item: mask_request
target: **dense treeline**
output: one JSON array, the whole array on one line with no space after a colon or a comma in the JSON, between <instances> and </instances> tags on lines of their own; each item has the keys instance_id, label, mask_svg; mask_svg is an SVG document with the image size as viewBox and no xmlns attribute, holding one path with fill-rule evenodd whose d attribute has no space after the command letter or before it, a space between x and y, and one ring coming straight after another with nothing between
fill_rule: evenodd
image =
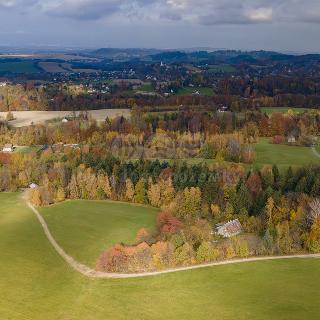
<instances>
[{"instance_id":1,"label":"dense treeline","mask_svg":"<svg viewBox=\"0 0 320 320\"><path fill-rule=\"evenodd\" d=\"M19 145L34 145L59 143L104 144L111 145L115 142L119 147L123 144L144 145L155 140L161 140L164 144L166 139L170 139L174 142L185 141L200 148L207 143L214 147L214 143L210 143L211 136L226 134L237 136L240 143L247 142L255 142L259 136L270 137L280 136L287 137L292 135L300 139L302 143L309 137L320 135L320 116L318 112L311 112L299 114L289 113L273 113L270 117L260 112L201 112L191 111L167 113L142 113L135 107L130 120L123 117L112 119L107 118L105 122L101 124L88 120L85 115L80 119L71 118L68 123L57 122L51 125L37 125L21 128L11 128L6 122L0 123L0 144L11 143Z\"/></svg>"},{"instance_id":2,"label":"dense treeline","mask_svg":"<svg viewBox=\"0 0 320 320\"><path fill-rule=\"evenodd\" d=\"M226 77L221 79L209 78L208 82L202 75L198 74L191 79L186 79L180 74L175 81L166 81L165 89L159 89L162 94L142 95L134 91L130 93L129 88L116 85L109 85L110 89L108 93L103 90L96 90L92 92L87 88L70 83L50 84L43 86L34 86L31 82L24 85L7 85L0 88L0 111L55 110L88 110L110 108L131 108L135 105L152 110L165 107L175 107L200 106L212 110L216 110L222 105L232 109L235 105L241 111L249 109L254 110L258 107L294 107L317 108L320 106L319 82L313 79L280 77L249 78L245 77ZM191 85L195 88L201 86L213 88L213 82L216 94L212 96L188 95L164 95L172 90L176 93L180 88ZM157 87L162 85L153 84Z\"/></svg>"}]
</instances>

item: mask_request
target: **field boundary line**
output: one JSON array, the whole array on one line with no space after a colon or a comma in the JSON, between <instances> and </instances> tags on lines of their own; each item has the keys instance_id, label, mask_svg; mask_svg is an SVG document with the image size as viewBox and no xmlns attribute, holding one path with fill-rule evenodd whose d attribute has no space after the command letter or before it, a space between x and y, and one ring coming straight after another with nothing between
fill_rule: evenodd
<instances>
[{"instance_id":1,"label":"field boundary line","mask_svg":"<svg viewBox=\"0 0 320 320\"><path fill-rule=\"evenodd\" d=\"M223 265L237 264L242 263L262 261L275 260L289 259L306 258L320 258L320 254L304 254L296 255L278 256L258 257L235 259L190 266L151 272L126 274L124 273L112 273L100 272L93 269L79 262L65 252L63 248L60 246L52 235L45 220L36 208L27 200L27 206L31 209L38 219L47 238L50 243L56 251L65 261L70 266L76 271L80 273L84 276L91 278L108 279L116 279L137 278L153 276L177 272L204 268Z\"/></svg>"}]
</instances>

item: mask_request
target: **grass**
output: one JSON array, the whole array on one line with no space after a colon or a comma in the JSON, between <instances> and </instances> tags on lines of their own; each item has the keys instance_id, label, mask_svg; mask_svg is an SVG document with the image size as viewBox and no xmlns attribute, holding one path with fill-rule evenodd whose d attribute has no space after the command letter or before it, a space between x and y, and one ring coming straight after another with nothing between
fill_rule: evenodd
<instances>
[{"instance_id":1,"label":"grass","mask_svg":"<svg viewBox=\"0 0 320 320\"><path fill-rule=\"evenodd\" d=\"M316 156L313 152L311 148L307 147L296 146L282 145L278 145L270 143L271 138L260 138L258 142L253 145L255 149L257 157L255 162L252 164L243 164L246 170L250 170L252 168L260 168L266 165L271 165L276 164L281 171L286 170L290 166L295 168L311 164L320 164L320 158ZM211 164L217 163L216 159L191 158L187 159L175 160L177 161L184 161L191 165L202 163ZM315 147L320 154L320 143ZM162 161L174 161L174 160L164 159ZM223 162L227 164L231 162Z\"/></svg>"},{"instance_id":2,"label":"grass","mask_svg":"<svg viewBox=\"0 0 320 320\"><path fill-rule=\"evenodd\" d=\"M320 154L320 139L318 139L317 144L315 146L316 151Z\"/></svg>"},{"instance_id":3,"label":"grass","mask_svg":"<svg viewBox=\"0 0 320 320\"><path fill-rule=\"evenodd\" d=\"M145 84L141 86L137 91L148 92L154 92L154 90L151 84Z\"/></svg>"},{"instance_id":4,"label":"grass","mask_svg":"<svg viewBox=\"0 0 320 320\"><path fill-rule=\"evenodd\" d=\"M19 147L16 147L14 151L15 153L19 153L26 154L34 152L39 152L41 148L40 146L23 146Z\"/></svg>"},{"instance_id":5,"label":"grass","mask_svg":"<svg viewBox=\"0 0 320 320\"><path fill-rule=\"evenodd\" d=\"M0 196L0 290L1 294L0 305L1 319L8 320L102 320L109 319L120 320L129 319L150 320L174 319L206 320L210 319L229 320L237 319L242 320L252 319L259 320L296 320L300 319L317 320L320 316L319 300L320 296L320 279L319 275L320 259L302 259L271 261L214 267L147 278L114 280L92 280L83 277L71 269L56 253L47 241L39 224L33 214L23 203L19 194L2 194Z\"/></svg>"},{"instance_id":6,"label":"grass","mask_svg":"<svg viewBox=\"0 0 320 320\"><path fill-rule=\"evenodd\" d=\"M91 266L95 266L97 258L102 252L112 245L117 243L134 244L137 231L142 227L152 231L155 226L156 215L158 209L148 207L131 205L126 203L109 202L101 201L67 201L63 203L40 209L50 229L57 240L65 249L67 253L83 263Z\"/></svg>"},{"instance_id":7,"label":"grass","mask_svg":"<svg viewBox=\"0 0 320 320\"><path fill-rule=\"evenodd\" d=\"M229 73L233 73L237 71L237 70L234 66L225 64L222 64L218 65L211 65L207 66L210 68L207 70L214 72Z\"/></svg>"},{"instance_id":8,"label":"grass","mask_svg":"<svg viewBox=\"0 0 320 320\"><path fill-rule=\"evenodd\" d=\"M307 147L294 146L284 145L278 145L270 143L270 138L260 138L258 143L254 145L257 154L257 158L255 163L253 166L261 167L266 164L276 164L280 168L286 168L290 166L297 167L306 165L311 164L320 164L320 159L314 155L311 148Z\"/></svg>"},{"instance_id":9,"label":"grass","mask_svg":"<svg viewBox=\"0 0 320 320\"><path fill-rule=\"evenodd\" d=\"M297 114L309 111L313 111L316 109L301 108L297 108L279 107L272 107L266 108L268 107L264 107L260 109L262 112L267 114L270 115L273 113L277 112L280 113L286 113L290 110Z\"/></svg>"},{"instance_id":10,"label":"grass","mask_svg":"<svg viewBox=\"0 0 320 320\"><path fill-rule=\"evenodd\" d=\"M9 62L1 62L0 60L0 73L38 73L39 71L39 69L37 68L35 63L31 61L27 61Z\"/></svg>"},{"instance_id":11,"label":"grass","mask_svg":"<svg viewBox=\"0 0 320 320\"><path fill-rule=\"evenodd\" d=\"M183 87L182 89L178 90L179 91L175 94L178 96L186 96L196 94L194 93L198 91L201 94L199 95L208 96L214 96L215 94L212 88L208 87Z\"/></svg>"}]
</instances>

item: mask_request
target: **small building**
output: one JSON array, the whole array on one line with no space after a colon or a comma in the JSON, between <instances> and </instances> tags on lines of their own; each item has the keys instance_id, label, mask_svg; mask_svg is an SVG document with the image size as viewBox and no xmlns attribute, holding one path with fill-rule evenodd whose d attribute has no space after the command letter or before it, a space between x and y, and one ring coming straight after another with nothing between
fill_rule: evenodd
<instances>
[{"instance_id":1,"label":"small building","mask_svg":"<svg viewBox=\"0 0 320 320\"><path fill-rule=\"evenodd\" d=\"M13 152L14 148L13 149L13 144L6 144L3 149L3 152Z\"/></svg>"},{"instance_id":2,"label":"small building","mask_svg":"<svg viewBox=\"0 0 320 320\"><path fill-rule=\"evenodd\" d=\"M292 135L291 135L289 136L288 137L288 143L295 143L296 142L296 138Z\"/></svg>"},{"instance_id":3,"label":"small building","mask_svg":"<svg viewBox=\"0 0 320 320\"><path fill-rule=\"evenodd\" d=\"M237 235L241 233L242 231L242 227L240 221L237 219L224 223L221 223L216 225L216 233L226 238L229 238Z\"/></svg>"}]
</instances>

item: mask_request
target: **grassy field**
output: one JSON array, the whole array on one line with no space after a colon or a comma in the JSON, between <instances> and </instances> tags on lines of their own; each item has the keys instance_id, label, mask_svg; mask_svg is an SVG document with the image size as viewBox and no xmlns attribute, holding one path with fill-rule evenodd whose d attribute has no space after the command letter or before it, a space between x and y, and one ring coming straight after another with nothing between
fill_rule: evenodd
<instances>
[{"instance_id":1,"label":"grassy field","mask_svg":"<svg viewBox=\"0 0 320 320\"><path fill-rule=\"evenodd\" d=\"M199 95L208 96L212 96L215 94L212 88L206 87L199 87L201 88L196 87L192 88L193 87L185 87L181 89L176 93L176 95L181 96L191 95L195 93L197 91L201 94Z\"/></svg>"},{"instance_id":2,"label":"grassy field","mask_svg":"<svg viewBox=\"0 0 320 320\"><path fill-rule=\"evenodd\" d=\"M38 152L42 149L41 148L40 146L21 146L23 147L19 147L15 148L14 152L17 153L27 154L29 153Z\"/></svg>"},{"instance_id":3,"label":"grassy field","mask_svg":"<svg viewBox=\"0 0 320 320\"><path fill-rule=\"evenodd\" d=\"M269 108L261 108L261 111L269 115L276 112L281 113L286 113L290 110L291 110L295 113L302 113L306 111L311 111L316 109L301 108L297 108L279 107L271 107Z\"/></svg>"},{"instance_id":4,"label":"grassy field","mask_svg":"<svg viewBox=\"0 0 320 320\"><path fill-rule=\"evenodd\" d=\"M320 164L320 158L315 155L311 148L307 147L294 146L284 145L276 145L269 142L271 138L260 138L258 142L253 145L255 149L257 157L255 162L252 164L243 164L246 170L250 170L252 168L260 168L266 165L271 165L276 164L280 170L286 170L290 165L294 168L300 167L305 165L314 164ZM190 164L196 164L203 163L210 164L217 163L217 160L213 159L193 158L187 159L180 159ZM320 154L320 146L319 143L316 147L316 149ZM175 160L164 159L162 161L173 161ZM227 164L229 162L224 162Z\"/></svg>"},{"instance_id":5,"label":"grassy field","mask_svg":"<svg viewBox=\"0 0 320 320\"><path fill-rule=\"evenodd\" d=\"M30 61L7 62L1 62L1 59L0 62L0 73L36 73L41 71L36 67L36 66L34 62Z\"/></svg>"},{"instance_id":6,"label":"grassy field","mask_svg":"<svg viewBox=\"0 0 320 320\"><path fill-rule=\"evenodd\" d=\"M228 73L232 73L237 71L237 70L234 66L225 64L222 64L218 65L209 65L209 71L215 72Z\"/></svg>"},{"instance_id":7,"label":"grassy field","mask_svg":"<svg viewBox=\"0 0 320 320\"><path fill-rule=\"evenodd\" d=\"M117 243L134 244L137 231L142 227L151 231L155 228L156 214L159 210L149 207L137 206L124 203L97 201L68 201L63 203L40 209L49 227L59 244L63 246L67 253L83 263L94 267L98 256L106 249L112 245Z\"/></svg>"},{"instance_id":8,"label":"grassy field","mask_svg":"<svg viewBox=\"0 0 320 320\"><path fill-rule=\"evenodd\" d=\"M136 91L150 92L154 92L154 90L151 84L148 83L143 85Z\"/></svg>"},{"instance_id":9,"label":"grassy field","mask_svg":"<svg viewBox=\"0 0 320 320\"><path fill-rule=\"evenodd\" d=\"M258 143L254 145L257 155L256 163L252 166L256 166L260 167L266 164L277 164L281 168L285 168L291 166L296 167L311 164L320 164L320 159L313 153L311 148L307 147L294 146L284 145L278 145L269 143L270 139L268 138L260 138Z\"/></svg>"},{"instance_id":10,"label":"grassy field","mask_svg":"<svg viewBox=\"0 0 320 320\"><path fill-rule=\"evenodd\" d=\"M112 319L117 320L130 319L149 320L176 319L205 320L209 319L230 320L246 320L250 319L261 320L284 320L319 319L320 279L319 274L320 260L312 259L297 259L288 261L282 260L215 267L147 278L120 280L92 280L84 278L70 268L55 252L49 244L32 212L24 205L19 194L0 194L0 285L0 314L2 320L99 320Z\"/></svg>"}]
</instances>

